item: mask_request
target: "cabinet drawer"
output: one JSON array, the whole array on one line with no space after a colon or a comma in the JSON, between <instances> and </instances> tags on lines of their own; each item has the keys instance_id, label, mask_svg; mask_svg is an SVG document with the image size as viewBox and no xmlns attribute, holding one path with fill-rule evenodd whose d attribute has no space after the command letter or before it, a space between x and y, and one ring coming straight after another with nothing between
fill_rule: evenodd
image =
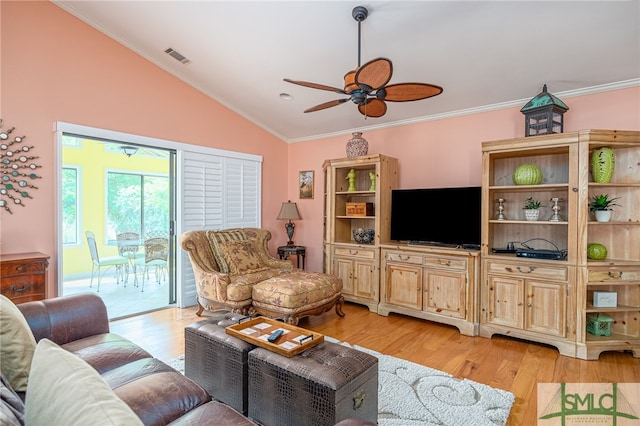
<instances>
[{"instance_id":1,"label":"cabinet drawer","mask_svg":"<svg viewBox=\"0 0 640 426\"><path fill-rule=\"evenodd\" d=\"M640 281L640 270L634 269L629 270L613 267L615 268L597 269L588 269L588 280L590 283L597 282L617 282Z\"/></svg>"},{"instance_id":2,"label":"cabinet drawer","mask_svg":"<svg viewBox=\"0 0 640 426\"><path fill-rule=\"evenodd\" d=\"M423 261L423 256L417 255L406 254L395 252L388 252L386 255L386 260L392 262L398 262L411 264L422 265Z\"/></svg>"},{"instance_id":3,"label":"cabinet drawer","mask_svg":"<svg viewBox=\"0 0 640 426\"><path fill-rule=\"evenodd\" d=\"M359 248L336 247L334 250L334 256L345 256L354 258L369 259L375 259L375 250L370 250Z\"/></svg>"},{"instance_id":4,"label":"cabinet drawer","mask_svg":"<svg viewBox=\"0 0 640 426\"><path fill-rule=\"evenodd\" d=\"M385 258L387 261L408 264L420 265L430 267L437 267L450 269L463 270L467 269L467 260L460 258L444 256L436 256L402 252L387 252Z\"/></svg>"},{"instance_id":5,"label":"cabinet drawer","mask_svg":"<svg viewBox=\"0 0 640 426\"><path fill-rule=\"evenodd\" d=\"M467 265L467 259L456 258L444 256L424 256L424 265L429 266L433 266L444 267L453 269L462 270L466 269Z\"/></svg>"},{"instance_id":6,"label":"cabinet drawer","mask_svg":"<svg viewBox=\"0 0 640 426\"><path fill-rule=\"evenodd\" d=\"M27 261L25 262L19 262L3 263L0 267L0 276L5 277L15 275L44 273L46 269L45 262L31 262Z\"/></svg>"},{"instance_id":7,"label":"cabinet drawer","mask_svg":"<svg viewBox=\"0 0 640 426\"><path fill-rule=\"evenodd\" d=\"M45 283L44 279L25 279L25 277L12 277L4 278L3 276L2 284L0 291L6 297L15 301L18 298L22 298L36 295L40 296L44 296L45 288Z\"/></svg>"},{"instance_id":8,"label":"cabinet drawer","mask_svg":"<svg viewBox=\"0 0 640 426\"><path fill-rule=\"evenodd\" d=\"M566 281L568 278L568 267L556 267L544 265L531 264L529 263L507 262L487 261L487 273L496 273L514 275L522 277L532 277L549 279Z\"/></svg>"}]
</instances>

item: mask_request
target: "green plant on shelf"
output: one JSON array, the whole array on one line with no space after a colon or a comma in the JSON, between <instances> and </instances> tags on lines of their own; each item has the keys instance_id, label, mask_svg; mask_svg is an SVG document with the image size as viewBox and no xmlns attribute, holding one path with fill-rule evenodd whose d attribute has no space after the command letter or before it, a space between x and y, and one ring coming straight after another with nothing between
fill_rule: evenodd
<instances>
[{"instance_id":1,"label":"green plant on shelf","mask_svg":"<svg viewBox=\"0 0 640 426\"><path fill-rule=\"evenodd\" d=\"M542 206L541 202L531 197L530 197L526 199L524 204L523 209L528 210L533 210L538 209Z\"/></svg>"},{"instance_id":2,"label":"green plant on shelf","mask_svg":"<svg viewBox=\"0 0 640 426\"><path fill-rule=\"evenodd\" d=\"M592 212L596 211L600 211L613 210L610 206L617 206L619 205L613 202L619 198L609 198L608 194L599 194L601 195L596 195L592 197L589 203L589 207Z\"/></svg>"}]
</instances>

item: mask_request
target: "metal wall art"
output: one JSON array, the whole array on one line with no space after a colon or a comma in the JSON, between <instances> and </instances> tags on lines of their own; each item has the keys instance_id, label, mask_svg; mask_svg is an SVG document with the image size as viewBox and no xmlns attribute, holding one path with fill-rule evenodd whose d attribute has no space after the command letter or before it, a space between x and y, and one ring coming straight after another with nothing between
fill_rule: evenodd
<instances>
[{"instance_id":1,"label":"metal wall art","mask_svg":"<svg viewBox=\"0 0 640 426\"><path fill-rule=\"evenodd\" d=\"M19 206L24 207L24 200L28 198L32 200L31 189L39 189L31 183L36 179L42 178L35 173L36 168L43 167L32 162L32 161L40 157L33 156L31 152L34 147L23 144L26 136L11 136L16 127L12 127L6 130L2 130L2 119L0 119L0 167L1 171L0 180L0 207L12 214L11 206Z\"/></svg>"}]
</instances>

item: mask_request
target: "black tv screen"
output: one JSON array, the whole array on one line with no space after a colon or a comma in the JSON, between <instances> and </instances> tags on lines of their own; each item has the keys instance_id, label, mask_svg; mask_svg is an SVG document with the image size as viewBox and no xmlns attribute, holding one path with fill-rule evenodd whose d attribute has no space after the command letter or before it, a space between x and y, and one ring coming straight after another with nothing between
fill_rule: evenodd
<instances>
[{"instance_id":1,"label":"black tv screen","mask_svg":"<svg viewBox=\"0 0 640 426\"><path fill-rule=\"evenodd\" d=\"M470 248L479 248L481 240L481 187L456 187L449 188L400 189L392 190L391 199L391 221L390 236L391 240L428 244L432 244Z\"/></svg>"}]
</instances>

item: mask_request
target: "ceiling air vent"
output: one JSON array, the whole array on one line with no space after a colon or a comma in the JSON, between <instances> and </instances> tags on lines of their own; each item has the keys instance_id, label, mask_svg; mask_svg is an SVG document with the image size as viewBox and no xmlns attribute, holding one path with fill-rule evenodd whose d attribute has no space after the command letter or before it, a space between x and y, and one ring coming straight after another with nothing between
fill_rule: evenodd
<instances>
[{"instance_id":1,"label":"ceiling air vent","mask_svg":"<svg viewBox=\"0 0 640 426\"><path fill-rule=\"evenodd\" d=\"M169 48L165 50L165 54L166 53L183 64L187 64L191 63L191 61L178 52L171 48Z\"/></svg>"}]
</instances>

